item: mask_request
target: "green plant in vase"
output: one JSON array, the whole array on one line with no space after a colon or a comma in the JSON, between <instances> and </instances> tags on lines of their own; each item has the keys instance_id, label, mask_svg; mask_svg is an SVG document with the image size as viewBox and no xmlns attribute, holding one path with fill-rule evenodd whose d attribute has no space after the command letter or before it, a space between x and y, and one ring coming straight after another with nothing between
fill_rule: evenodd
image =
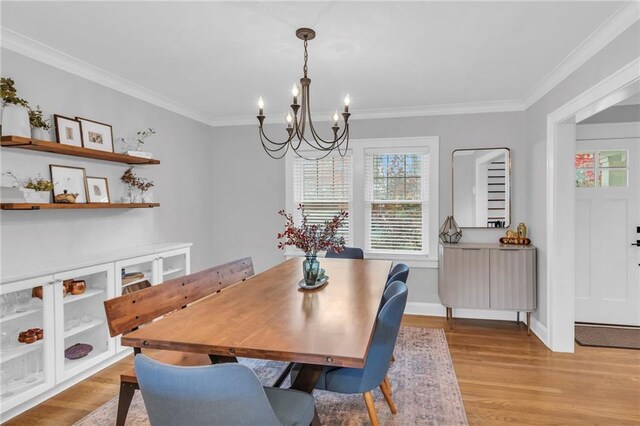
<instances>
[{"instance_id":1,"label":"green plant in vase","mask_svg":"<svg viewBox=\"0 0 640 426\"><path fill-rule=\"evenodd\" d=\"M305 259L303 262L303 277L307 286L315 285L320 271L320 266L317 257L317 252L331 250L337 253L343 252L345 245L344 237L337 234L339 230L348 216L348 212L342 210L330 220L325 221L321 223L309 223L309 217L308 213L304 211L304 207L301 203L297 209L300 211L301 221L300 227L296 225L293 215L281 210L278 213L285 218L285 231L277 234L277 239L282 240L278 242L278 248L283 249L288 246L293 246L301 250L305 253Z\"/></svg>"},{"instance_id":2,"label":"green plant in vase","mask_svg":"<svg viewBox=\"0 0 640 426\"><path fill-rule=\"evenodd\" d=\"M0 77L0 96L2 99L2 117L1 121L2 127L2 134L7 135L18 136L27 138L31 137L31 133L29 121L28 102L17 96L17 91L15 88L15 83L13 79L4 77Z\"/></svg>"},{"instance_id":3,"label":"green plant in vase","mask_svg":"<svg viewBox=\"0 0 640 426\"><path fill-rule=\"evenodd\" d=\"M43 113L38 104L35 109L29 108L29 117L30 123L32 130L32 136L34 139L45 140L49 140L48 133L51 127L50 120L43 117Z\"/></svg>"}]
</instances>

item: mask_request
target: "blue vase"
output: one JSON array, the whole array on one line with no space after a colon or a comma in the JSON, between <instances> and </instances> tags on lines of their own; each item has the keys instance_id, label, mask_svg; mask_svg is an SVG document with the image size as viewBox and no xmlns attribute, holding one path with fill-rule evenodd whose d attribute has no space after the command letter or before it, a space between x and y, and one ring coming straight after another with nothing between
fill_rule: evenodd
<instances>
[{"instance_id":1,"label":"blue vase","mask_svg":"<svg viewBox=\"0 0 640 426\"><path fill-rule=\"evenodd\" d=\"M305 282L306 286L311 286L315 285L317 280L320 269L319 262L316 255L312 254L306 254L303 263L303 275Z\"/></svg>"}]
</instances>

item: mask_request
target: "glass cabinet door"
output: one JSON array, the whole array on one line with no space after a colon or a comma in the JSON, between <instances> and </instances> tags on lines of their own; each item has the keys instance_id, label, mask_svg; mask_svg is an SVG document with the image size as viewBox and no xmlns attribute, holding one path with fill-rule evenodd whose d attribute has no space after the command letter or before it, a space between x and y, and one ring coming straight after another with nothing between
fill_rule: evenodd
<instances>
[{"instance_id":1,"label":"glass cabinet door","mask_svg":"<svg viewBox=\"0 0 640 426\"><path fill-rule=\"evenodd\" d=\"M161 278L161 282L191 274L190 273L190 258L188 249L180 249L162 253L159 258L159 266Z\"/></svg>"},{"instance_id":2,"label":"glass cabinet door","mask_svg":"<svg viewBox=\"0 0 640 426\"><path fill-rule=\"evenodd\" d=\"M53 302L53 276L47 276L39 278L0 285L0 406L4 412L54 386L54 339Z\"/></svg>"},{"instance_id":3,"label":"glass cabinet door","mask_svg":"<svg viewBox=\"0 0 640 426\"><path fill-rule=\"evenodd\" d=\"M115 353L114 339L110 337L103 304L105 300L112 298L114 285L112 264L105 264L71 271L56 275L56 280L54 286L54 295L56 299L56 323L59 334L57 340L58 344L56 348L58 373L59 380L65 380L110 357Z\"/></svg>"}]
</instances>

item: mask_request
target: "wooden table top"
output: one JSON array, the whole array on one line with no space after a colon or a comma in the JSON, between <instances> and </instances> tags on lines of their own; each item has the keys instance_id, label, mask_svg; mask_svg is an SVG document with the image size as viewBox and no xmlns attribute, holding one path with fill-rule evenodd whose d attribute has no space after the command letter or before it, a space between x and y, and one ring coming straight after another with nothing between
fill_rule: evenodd
<instances>
[{"instance_id":1,"label":"wooden table top","mask_svg":"<svg viewBox=\"0 0 640 426\"><path fill-rule=\"evenodd\" d=\"M378 309L392 261L381 260L319 259L329 278L328 284L317 290L300 290L297 284L302 277L302 258L294 258L206 298L122 337L122 344L128 346L175 350L224 356L258 358L321 365L328 365L363 368L373 333Z\"/></svg>"}]
</instances>

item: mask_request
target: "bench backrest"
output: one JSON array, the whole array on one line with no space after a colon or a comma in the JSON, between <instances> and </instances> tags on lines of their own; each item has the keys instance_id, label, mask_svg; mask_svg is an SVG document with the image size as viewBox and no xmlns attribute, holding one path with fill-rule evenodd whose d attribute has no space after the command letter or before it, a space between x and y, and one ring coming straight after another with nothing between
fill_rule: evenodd
<instances>
[{"instance_id":1,"label":"bench backrest","mask_svg":"<svg viewBox=\"0 0 640 426\"><path fill-rule=\"evenodd\" d=\"M254 275L252 259L248 257L175 279L131 293L105 301L104 304L109 330L112 337L129 332L144 324L164 315L181 308L200 299Z\"/></svg>"}]
</instances>

